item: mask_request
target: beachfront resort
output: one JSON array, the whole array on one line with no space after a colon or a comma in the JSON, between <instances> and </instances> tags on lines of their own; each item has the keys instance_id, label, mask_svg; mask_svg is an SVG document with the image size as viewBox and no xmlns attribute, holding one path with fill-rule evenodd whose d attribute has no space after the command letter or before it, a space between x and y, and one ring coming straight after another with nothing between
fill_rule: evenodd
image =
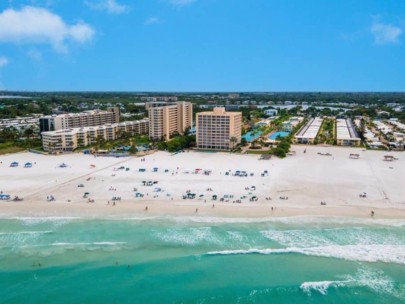
<instances>
[{"instance_id":1,"label":"beachfront resort","mask_svg":"<svg viewBox=\"0 0 405 304\"><path fill-rule=\"evenodd\" d=\"M201 212L209 207L223 213L226 208L234 206L255 206L257 215L279 207L290 212L296 208L310 207L309 212L330 212L318 207L327 205L343 212L357 212L357 207L364 216L370 207L402 210L403 194L400 186L404 163L401 156L404 143L404 125L396 119L388 118L380 119L363 116L348 117L346 109L332 115L315 114L289 104L287 109L277 107L249 108L212 105L206 107L166 96L145 99L132 110L146 113L147 117L136 116L127 121L121 108L110 103L106 110L95 109L76 113L49 115L38 118L43 150L31 148L31 153L12 154L1 157L1 170L9 176L2 186L2 201L23 201L31 204L60 203L67 208L83 203L107 206L125 206L140 211L175 210Z\"/></svg>"}]
</instances>

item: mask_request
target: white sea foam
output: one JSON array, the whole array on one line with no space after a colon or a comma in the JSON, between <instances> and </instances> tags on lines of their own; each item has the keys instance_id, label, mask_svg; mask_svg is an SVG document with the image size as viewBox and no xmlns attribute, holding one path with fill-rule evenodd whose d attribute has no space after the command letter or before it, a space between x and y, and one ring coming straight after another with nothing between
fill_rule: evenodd
<instances>
[{"instance_id":1,"label":"white sea foam","mask_svg":"<svg viewBox=\"0 0 405 304\"><path fill-rule=\"evenodd\" d=\"M107 220L124 221L141 221L158 220L163 219L163 217L159 216L139 216L137 217L129 217L121 218L117 217L111 218L107 218Z\"/></svg>"},{"instance_id":2,"label":"white sea foam","mask_svg":"<svg viewBox=\"0 0 405 304\"><path fill-rule=\"evenodd\" d=\"M247 239L242 233L235 231L227 231L228 238L233 241L239 242L240 243L246 241Z\"/></svg>"},{"instance_id":3,"label":"white sea foam","mask_svg":"<svg viewBox=\"0 0 405 304\"><path fill-rule=\"evenodd\" d=\"M3 236L10 236L27 235L32 235L49 234L54 232L52 231L21 231L17 232L0 232L0 237Z\"/></svg>"},{"instance_id":4,"label":"white sea foam","mask_svg":"<svg viewBox=\"0 0 405 304\"><path fill-rule=\"evenodd\" d=\"M309 216L305 215L303 216L275 217L240 218L238 217L216 217L194 216L153 216L121 217L107 217L106 220L125 220L129 221L160 220L164 220L173 221L181 223L187 222L200 223L224 224L253 223L280 223L288 225L317 224L345 225L349 224L360 225L399 227L405 227L405 219L381 219L369 218L341 217L337 216L333 217L317 216ZM28 225L31 225L44 222L64 222L79 219L84 219L81 217L54 217L15 217L11 219L20 220Z\"/></svg>"},{"instance_id":5,"label":"white sea foam","mask_svg":"<svg viewBox=\"0 0 405 304\"><path fill-rule=\"evenodd\" d=\"M6 232L0 233L0 246L6 248L16 248L20 246L24 246L31 243L35 242L42 237L47 234L49 234L53 232L51 231L21 231L19 232Z\"/></svg>"},{"instance_id":6,"label":"white sea foam","mask_svg":"<svg viewBox=\"0 0 405 304\"><path fill-rule=\"evenodd\" d=\"M320 281L318 282L306 282L302 283L300 287L305 293L310 294L311 294L312 291L316 291L324 295L327 295L328 291L328 290L332 285L333 287L346 286L344 285L350 282L348 281Z\"/></svg>"},{"instance_id":7,"label":"white sea foam","mask_svg":"<svg viewBox=\"0 0 405 304\"><path fill-rule=\"evenodd\" d=\"M241 218L235 217L227 217L183 216L174 216L160 217L167 220L172 220L176 222L188 222L203 223L222 224L255 223L280 223L288 225L317 224L344 225L350 224L355 225L401 227L405 227L405 219L386 219L364 218L349 217L333 216L329 217L323 216L306 216L274 217Z\"/></svg>"},{"instance_id":8,"label":"white sea foam","mask_svg":"<svg viewBox=\"0 0 405 304\"><path fill-rule=\"evenodd\" d=\"M266 255L277 254L298 254L322 257L335 258L353 261L372 262L383 262L390 263L405 264L405 245L331 245L329 246L323 246L303 248L295 247L276 249L272 248L264 249L250 249L228 250L207 252L208 255L231 255L254 254L262 254Z\"/></svg>"},{"instance_id":9,"label":"white sea foam","mask_svg":"<svg viewBox=\"0 0 405 304\"><path fill-rule=\"evenodd\" d=\"M81 246L79 247L86 246L112 246L123 245L127 243L125 242L115 242L106 241L102 242L77 242L79 243L62 242L52 243L51 246L63 246L74 247ZM43 245L46 246L48 245Z\"/></svg>"},{"instance_id":10,"label":"white sea foam","mask_svg":"<svg viewBox=\"0 0 405 304\"><path fill-rule=\"evenodd\" d=\"M112 251L121 250L126 244L126 242L118 242L104 241L102 242L59 242L44 244L26 245L13 248L13 251L24 256L37 256L46 257L65 253L68 251L95 251L99 250L108 251Z\"/></svg>"},{"instance_id":11,"label":"white sea foam","mask_svg":"<svg viewBox=\"0 0 405 304\"><path fill-rule=\"evenodd\" d=\"M317 292L323 295L327 295L329 290L332 288L341 288L364 287L368 288L378 293L383 294L389 294L399 298L403 298L403 295L395 289L395 285L393 280L389 277L385 275L382 271L375 271L368 269L360 269L353 275L346 275L342 277L342 280L324 281L306 282L302 283L300 287L303 292L309 295L313 292Z\"/></svg>"},{"instance_id":12,"label":"white sea foam","mask_svg":"<svg viewBox=\"0 0 405 304\"><path fill-rule=\"evenodd\" d=\"M399 232L383 230L372 230L359 227L349 227L351 228L315 229L291 230L271 230L261 231L261 233L264 237L276 242L282 246L291 247L303 247L301 248L334 245L372 245L376 244L381 245L405 245L405 238L397 233Z\"/></svg>"},{"instance_id":13,"label":"white sea foam","mask_svg":"<svg viewBox=\"0 0 405 304\"><path fill-rule=\"evenodd\" d=\"M82 218L79 217L17 217L13 218L13 219L21 221L24 225L29 226L35 225L43 223L52 223L56 225L59 225L67 223L73 220L77 220Z\"/></svg>"},{"instance_id":14,"label":"white sea foam","mask_svg":"<svg viewBox=\"0 0 405 304\"><path fill-rule=\"evenodd\" d=\"M161 240L168 243L172 243L186 245L195 245L204 242L212 244L221 244L221 240L217 237L210 227L200 227L198 228L176 228L168 229L163 232L156 232L154 235Z\"/></svg>"}]
</instances>

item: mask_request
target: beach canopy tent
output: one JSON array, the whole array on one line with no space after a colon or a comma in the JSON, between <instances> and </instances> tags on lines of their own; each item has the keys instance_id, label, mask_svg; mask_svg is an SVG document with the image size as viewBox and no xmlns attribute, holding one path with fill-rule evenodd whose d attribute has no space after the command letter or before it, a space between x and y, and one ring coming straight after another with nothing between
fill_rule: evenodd
<instances>
[{"instance_id":1,"label":"beach canopy tent","mask_svg":"<svg viewBox=\"0 0 405 304\"><path fill-rule=\"evenodd\" d=\"M10 195L6 194L0 194L0 200L6 200L10 199Z\"/></svg>"},{"instance_id":2,"label":"beach canopy tent","mask_svg":"<svg viewBox=\"0 0 405 304\"><path fill-rule=\"evenodd\" d=\"M15 161L11 163L10 166L11 167L16 167L20 164L19 163Z\"/></svg>"},{"instance_id":3,"label":"beach canopy tent","mask_svg":"<svg viewBox=\"0 0 405 304\"><path fill-rule=\"evenodd\" d=\"M68 166L64 163L63 163L58 166L61 168L65 168Z\"/></svg>"},{"instance_id":4,"label":"beach canopy tent","mask_svg":"<svg viewBox=\"0 0 405 304\"><path fill-rule=\"evenodd\" d=\"M30 162L26 162L28 163L25 163L24 167L27 168L31 168L32 167L32 163Z\"/></svg>"}]
</instances>

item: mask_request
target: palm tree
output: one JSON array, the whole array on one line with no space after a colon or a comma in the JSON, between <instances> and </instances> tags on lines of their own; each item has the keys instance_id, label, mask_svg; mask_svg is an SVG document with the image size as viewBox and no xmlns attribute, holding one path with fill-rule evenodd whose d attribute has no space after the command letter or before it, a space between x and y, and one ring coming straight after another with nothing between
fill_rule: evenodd
<instances>
[{"instance_id":1,"label":"palm tree","mask_svg":"<svg viewBox=\"0 0 405 304\"><path fill-rule=\"evenodd\" d=\"M30 141L31 137L34 133L34 131L32 127L33 126L29 126L28 128L24 130L24 135L27 139L27 142L29 147L31 146Z\"/></svg>"},{"instance_id":2,"label":"palm tree","mask_svg":"<svg viewBox=\"0 0 405 304\"><path fill-rule=\"evenodd\" d=\"M83 138L79 137L77 141L77 146L80 147L84 145L84 141Z\"/></svg>"},{"instance_id":3,"label":"palm tree","mask_svg":"<svg viewBox=\"0 0 405 304\"><path fill-rule=\"evenodd\" d=\"M232 136L230 139L230 141L232 144L232 151L234 148L236 142L237 144L238 139L236 137Z\"/></svg>"}]
</instances>

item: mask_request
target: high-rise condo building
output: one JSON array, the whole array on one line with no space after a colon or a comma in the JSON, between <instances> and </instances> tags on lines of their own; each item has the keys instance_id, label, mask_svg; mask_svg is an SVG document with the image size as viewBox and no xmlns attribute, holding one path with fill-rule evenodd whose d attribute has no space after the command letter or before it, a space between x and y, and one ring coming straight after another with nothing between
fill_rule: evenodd
<instances>
[{"instance_id":1,"label":"high-rise condo building","mask_svg":"<svg viewBox=\"0 0 405 304\"><path fill-rule=\"evenodd\" d=\"M39 118L40 132L51 131L55 131L65 129L86 127L103 125L110 123L119 123L120 115L120 108L116 107L110 107L105 111L99 110L95 110L87 111L80 113L74 113L55 115L50 115Z\"/></svg>"},{"instance_id":2,"label":"high-rise condo building","mask_svg":"<svg viewBox=\"0 0 405 304\"><path fill-rule=\"evenodd\" d=\"M197 148L201 149L220 150L228 150L232 148L236 145L241 142L242 112L226 112L224 107L215 107L212 112L205 112L197 113L196 122L196 134Z\"/></svg>"},{"instance_id":3,"label":"high-rise condo building","mask_svg":"<svg viewBox=\"0 0 405 304\"><path fill-rule=\"evenodd\" d=\"M175 133L184 134L187 128L191 128L193 121L193 112L192 103L188 102L162 103L164 102L151 102L146 104L146 109L148 110L149 118L149 138L157 140L169 140Z\"/></svg>"}]
</instances>

